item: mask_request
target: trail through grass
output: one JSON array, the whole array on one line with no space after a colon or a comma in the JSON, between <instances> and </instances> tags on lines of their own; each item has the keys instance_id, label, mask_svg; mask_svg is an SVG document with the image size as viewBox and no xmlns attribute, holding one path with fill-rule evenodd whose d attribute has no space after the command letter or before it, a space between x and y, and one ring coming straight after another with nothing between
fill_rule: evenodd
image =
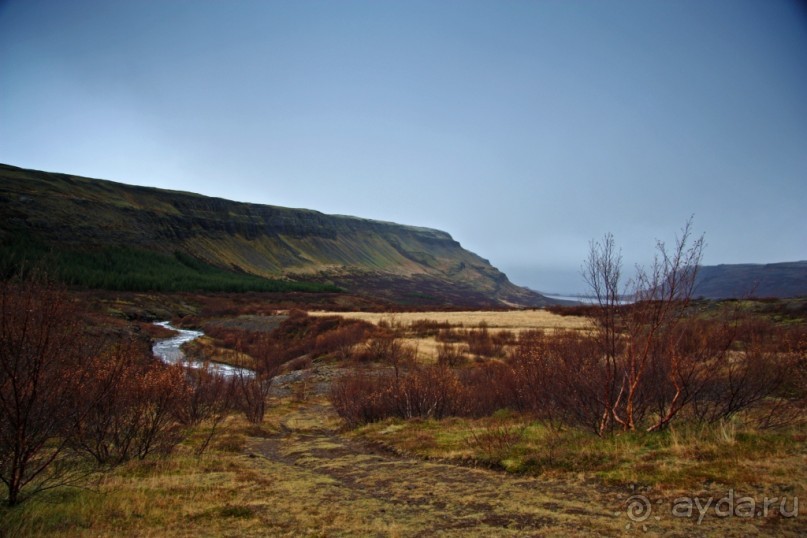
<instances>
[{"instance_id":1,"label":"trail through grass","mask_svg":"<svg viewBox=\"0 0 807 538\"><path fill-rule=\"evenodd\" d=\"M639 534L654 536L745 536L750 535L803 536L807 531L806 518L760 517L718 517L711 513L699 523L697 510L691 518L673 517L671 495L646 484L627 484L599 479L594 473L579 471L542 474L513 474L476 465L439 447L431 454L397 449L394 442L383 443L364 431L347 432L324 396L328 380L339 373L323 367L306 379L313 390L302 399L294 387L301 381L279 381L265 425L253 426L234 416L224 425L211 450L198 460L191 454L203 431L167 459L130 462L82 489L59 489L34 498L14 510L0 509L0 536L295 536L616 536ZM404 424L392 423L374 425L376 434L409 439L419 429L423 447L428 447L437 434L460 447L468 425L459 419ZM632 521L627 514L628 500L646 499L652 512L644 521ZM723 485L704 485L689 494L716 499L728 493ZM681 437L669 445L683 450L690 442ZM796 483L789 496L800 492ZM623 450L633 445L626 439Z\"/></svg>"}]
</instances>

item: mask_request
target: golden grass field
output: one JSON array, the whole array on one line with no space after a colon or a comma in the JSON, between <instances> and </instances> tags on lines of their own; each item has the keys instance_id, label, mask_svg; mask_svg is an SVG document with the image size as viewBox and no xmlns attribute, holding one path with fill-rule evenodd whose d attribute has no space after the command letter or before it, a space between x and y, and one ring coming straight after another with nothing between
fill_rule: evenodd
<instances>
[{"instance_id":1,"label":"golden grass field","mask_svg":"<svg viewBox=\"0 0 807 538\"><path fill-rule=\"evenodd\" d=\"M469 311L447 312L411 312L389 313L349 312L335 312L311 311L308 315L334 315L363 320L377 325L383 321L392 326L400 325L406 327L417 321L426 320L440 323L445 322L453 326L464 328L475 328L484 323L492 332L506 330L517 332L528 330L545 330L549 331L561 329L574 330L589 330L592 326L591 321L586 318L574 316L562 316L543 310L513 310L511 311Z\"/></svg>"},{"instance_id":2,"label":"golden grass field","mask_svg":"<svg viewBox=\"0 0 807 538\"><path fill-rule=\"evenodd\" d=\"M575 330L586 331L592 328L591 319L575 316L562 316L543 310L513 310L507 311L407 312L389 313L312 311L308 314L314 316L339 316L361 320L377 325L384 323L391 327L402 328L405 334L415 323L425 321L448 324L457 329L475 329L485 325L491 334L507 331L517 334L524 331L539 330L550 332L557 330ZM440 344L434 336L422 336L408 335L401 338L402 343L415 349L418 361L427 364L436 362Z\"/></svg>"}]
</instances>

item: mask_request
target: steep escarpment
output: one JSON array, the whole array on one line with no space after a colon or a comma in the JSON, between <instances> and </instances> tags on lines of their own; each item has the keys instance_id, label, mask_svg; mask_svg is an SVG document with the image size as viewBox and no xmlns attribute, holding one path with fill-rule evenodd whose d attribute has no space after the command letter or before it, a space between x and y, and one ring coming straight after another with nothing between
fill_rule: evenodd
<instances>
[{"instance_id":1,"label":"steep escarpment","mask_svg":"<svg viewBox=\"0 0 807 538\"><path fill-rule=\"evenodd\" d=\"M542 296L513 284L486 260L466 250L447 233L431 229L344 216L322 214L316 211L236 202L189 193L126 185L114 182L0 165L0 233L3 239L22 236L61 248L86 249L122 246L170 256L180 253L216 268L268 278L335 284L356 293L372 293L400 301L420 299L457 304L500 305L509 304L537 306L550 302Z\"/></svg>"}]
</instances>

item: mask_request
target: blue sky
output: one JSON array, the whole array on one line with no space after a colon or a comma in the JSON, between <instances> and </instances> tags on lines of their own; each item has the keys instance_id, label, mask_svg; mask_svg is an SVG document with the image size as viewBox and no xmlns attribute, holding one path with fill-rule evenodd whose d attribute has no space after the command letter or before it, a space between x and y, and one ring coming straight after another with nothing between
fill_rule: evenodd
<instances>
[{"instance_id":1,"label":"blue sky","mask_svg":"<svg viewBox=\"0 0 807 538\"><path fill-rule=\"evenodd\" d=\"M706 233L705 264L807 260L807 9L803 3L780 0L435 1L275 1L169 0L160 2L0 0L0 163L194 192L237 200L311 209L440 228L509 274L514 281L543 291L572 292L585 288L578 274L590 240L613 231L627 265L648 262L657 239L670 241L691 214L696 231Z\"/></svg>"}]
</instances>

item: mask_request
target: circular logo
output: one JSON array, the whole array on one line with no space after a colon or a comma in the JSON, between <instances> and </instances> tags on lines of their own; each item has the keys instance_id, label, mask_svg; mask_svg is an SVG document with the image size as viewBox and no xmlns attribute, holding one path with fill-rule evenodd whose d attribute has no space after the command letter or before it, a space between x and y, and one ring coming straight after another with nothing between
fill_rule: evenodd
<instances>
[{"instance_id":1,"label":"circular logo","mask_svg":"<svg viewBox=\"0 0 807 538\"><path fill-rule=\"evenodd\" d=\"M634 522L642 522L648 519L652 512L652 507L648 498L643 495L633 495L624 502L627 505L626 512L629 519Z\"/></svg>"}]
</instances>

